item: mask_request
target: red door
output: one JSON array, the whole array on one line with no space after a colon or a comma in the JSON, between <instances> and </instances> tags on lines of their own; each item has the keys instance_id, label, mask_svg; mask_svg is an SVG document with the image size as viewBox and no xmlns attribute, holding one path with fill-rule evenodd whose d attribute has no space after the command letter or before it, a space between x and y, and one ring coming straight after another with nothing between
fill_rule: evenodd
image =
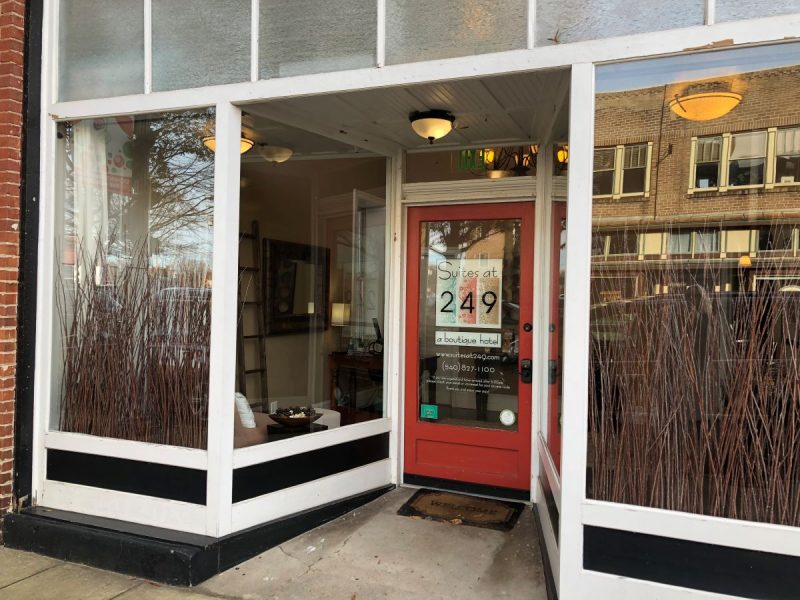
<instances>
[{"instance_id":1,"label":"red door","mask_svg":"<svg viewBox=\"0 0 800 600\"><path fill-rule=\"evenodd\" d=\"M411 475L519 490L530 489L533 260L534 207L532 202L518 202L410 208L408 214L407 307L404 472Z\"/></svg>"}]
</instances>

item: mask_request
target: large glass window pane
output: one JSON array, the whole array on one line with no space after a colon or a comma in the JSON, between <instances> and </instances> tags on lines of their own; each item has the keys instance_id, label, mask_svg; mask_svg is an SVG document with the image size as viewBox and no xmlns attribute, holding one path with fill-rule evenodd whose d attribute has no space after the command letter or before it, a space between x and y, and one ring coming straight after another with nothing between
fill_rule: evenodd
<instances>
[{"instance_id":1,"label":"large glass window pane","mask_svg":"<svg viewBox=\"0 0 800 600\"><path fill-rule=\"evenodd\" d=\"M593 195L596 196L612 194L614 185L615 161L616 152L614 148L595 149L594 156Z\"/></svg>"},{"instance_id":2,"label":"large glass window pane","mask_svg":"<svg viewBox=\"0 0 800 600\"><path fill-rule=\"evenodd\" d=\"M592 257L587 496L593 499L736 519L800 526L800 463L793 431L800 430L800 264L797 239L800 196L792 186L763 186L744 190L718 189L719 166L731 168L731 184L742 186L766 182L765 156L791 156L794 146L791 136L766 135L769 129L800 122L800 107L794 99L800 67L776 64L776 49L724 51L599 67L597 71L596 136L606 146L634 138L650 140L658 160L658 180L649 197L635 203L594 202L593 223L596 233L614 236L622 229L641 232L644 251L635 262ZM726 115L703 121L687 120L669 109L669 100L689 89L728 90L740 89L743 101ZM694 177L695 189L686 188Z\"/></svg>"},{"instance_id":3,"label":"large glass window pane","mask_svg":"<svg viewBox=\"0 0 800 600\"><path fill-rule=\"evenodd\" d=\"M622 190L622 194L643 194L646 186L647 158L647 152L648 146L645 144L640 145L626 146L624 152Z\"/></svg>"},{"instance_id":4,"label":"large glass window pane","mask_svg":"<svg viewBox=\"0 0 800 600\"><path fill-rule=\"evenodd\" d=\"M766 147L767 135L766 131L739 134L731 136L729 171L729 186L759 185L764 183Z\"/></svg>"},{"instance_id":5,"label":"large glass window pane","mask_svg":"<svg viewBox=\"0 0 800 600\"><path fill-rule=\"evenodd\" d=\"M373 0L340 0L336 2L321 2L317 0L260 0L259 70L261 78L269 78L370 67L376 64L377 16L377 3Z\"/></svg>"},{"instance_id":6,"label":"large glass window pane","mask_svg":"<svg viewBox=\"0 0 800 600\"><path fill-rule=\"evenodd\" d=\"M517 431L517 423L503 424L499 416L504 409L518 414L517 367L519 352L521 219L497 219L492 220L434 221L421 223L420 250L421 261L419 295L420 334L419 343L419 415L426 421L426 409L436 405L436 416L429 419L431 423ZM461 340L471 335L482 337L486 345L476 352L476 340ZM451 370L454 364L471 377L461 378ZM479 332L463 332L465 327ZM451 352L441 352L443 346Z\"/></svg>"},{"instance_id":7,"label":"large glass window pane","mask_svg":"<svg viewBox=\"0 0 800 600\"><path fill-rule=\"evenodd\" d=\"M386 62L393 64L488 53L527 47L527 0L508 0L502 3L494 3L477 0L439 0L435 3L425 0L386 0L387 21Z\"/></svg>"},{"instance_id":8,"label":"large glass window pane","mask_svg":"<svg viewBox=\"0 0 800 600\"><path fill-rule=\"evenodd\" d=\"M53 348L53 427L64 431L147 442L206 448L212 251L213 185L214 159L201 140L213 124L213 114L205 111L150 116L125 116L77 121L59 124L57 167L58 206L56 232L57 264L55 286L55 344Z\"/></svg>"},{"instance_id":9,"label":"large glass window pane","mask_svg":"<svg viewBox=\"0 0 800 600\"><path fill-rule=\"evenodd\" d=\"M153 89L157 91L199 87L209 85L246 81L250 79L251 32L251 0L152 0Z\"/></svg>"},{"instance_id":10,"label":"large glass window pane","mask_svg":"<svg viewBox=\"0 0 800 600\"><path fill-rule=\"evenodd\" d=\"M384 354L383 350L386 259L385 159L373 156L347 157L347 148L336 142L259 117L251 120L256 139L268 132L270 143L295 149L288 162L268 162L264 145L243 156L239 253L239 302L237 340L236 414L234 418L234 446L238 448L281 441L301 435L327 431L384 416ZM338 150L340 158L318 159L313 155Z\"/></svg>"},{"instance_id":11,"label":"large glass window pane","mask_svg":"<svg viewBox=\"0 0 800 600\"><path fill-rule=\"evenodd\" d=\"M696 149L694 186L697 189L710 188L717 188L719 184L720 161L722 144L722 139L719 135L714 137L704 138L698 139Z\"/></svg>"},{"instance_id":12,"label":"large glass window pane","mask_svg":"<svg viewBox=\"0 0 800 600\"><path fill-rule=\"evenodd\" d=\"M64 101L142 93L144 89L144 15L143 0L62 0L59 4L59 100Z\"/></svg>"},{"instance_id":13,"label":"large glass window pane","mask_svg":"<svg viewBox=\"0 0 800 600\"><path fill-rule=\"evenodd\" d=\"M800 128L778 129L776 143L776 157L775 180L776 184L791 184L800 183Z\"/></svg>"},{"instance_id":14,"label":"large glass window pane","mask_svg":"<svg viewBox=\"0 0 800 600\"><path fill-rule=\"evenodd\" d=\"M699 25L704 22L704 0L641 0L637 2L630 2L623 0L536 0L536 21L535 44L539 46L572 42Z\"/></svg>"},{"instance_id":15,"label":"large glass window pane","mask_svg":"<svg viewBox=\"0 0 800 600\"><path fill-rule=\"evenodd\" d=\"M716 0L715 21L721 22L795 13L800 13L800 0L786 0L779 2L772 0L749 0L745 3L740 0Z\"/></svg>"}]
</instances>

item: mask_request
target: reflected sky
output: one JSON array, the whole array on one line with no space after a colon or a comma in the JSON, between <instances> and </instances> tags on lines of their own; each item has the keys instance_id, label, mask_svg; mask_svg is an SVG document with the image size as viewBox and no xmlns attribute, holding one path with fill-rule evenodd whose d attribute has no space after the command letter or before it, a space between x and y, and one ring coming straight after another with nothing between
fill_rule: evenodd
<instances>
[{"instance_id":1,"label":"reflected sky","mask_svg":"<svg viewBox=\"0 0 800 600\"><path fill-rule=\"evenodd\" d=\"M706 52L694 54L604 65L598 67L596 71L596 93L645 88L672 83L731 75L739 73L800 64L800 42L784 44Z\"/></svg>"}]
</instances>

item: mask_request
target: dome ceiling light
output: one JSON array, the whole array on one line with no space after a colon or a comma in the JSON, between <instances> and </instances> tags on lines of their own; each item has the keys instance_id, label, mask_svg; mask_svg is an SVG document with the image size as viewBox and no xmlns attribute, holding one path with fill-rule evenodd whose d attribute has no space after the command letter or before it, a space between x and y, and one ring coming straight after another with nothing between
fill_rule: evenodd
<instances>
[{"instance_id":1,"label":"dome ceiling light","mask_svg":"<svg viewBox=\"0 0 800 600\"><path fill-rule=\"evenodd\" d=\"M417 111L412 113L409 117L411 126L416 134L433 144L435 140L443 138L452 131L455 118L450 112L443 110L430 110L428 111Z\"/></svg>"},{"instance_id":2,"label":"dome ceiling light","mask_svg":"<svg viewBox=\"0 0 800 600\"><path fill-rule=\"evenodd\" d=\"M259 144L257 150L260 156L269 162L278 163L283 163L290 159L293 154L293 150L287 147L277 146L266 144Z\"/></svg>"},{"instance_id":3,"label":"dome ceiling light","mask_svg":"<svg viewBox=\"0 0 800 600\"><path fill-rule=\"evenodd\" d=\"M735 108L742 101L742 95L732 92L705 92L680 97L676 95L669 103L669 107L673 113L685 119L693 121L707 121L719 118L727 114Z\"/></svg>"},{"instance_id":4,"label":"dome ceiling light","mask_svg":"<svg viewBox=\"0 0 800 600\"><path fill-rule=\"evenodd\" d=\"M250 150L254 145L254 141L246 136L243 131L240 141L240 154L244 154ZM216 139L214 135L210 135L212 136L207 136L202 139L203 143L211 152L215 152L216 148Z\"/></svg>"}]
</instances>

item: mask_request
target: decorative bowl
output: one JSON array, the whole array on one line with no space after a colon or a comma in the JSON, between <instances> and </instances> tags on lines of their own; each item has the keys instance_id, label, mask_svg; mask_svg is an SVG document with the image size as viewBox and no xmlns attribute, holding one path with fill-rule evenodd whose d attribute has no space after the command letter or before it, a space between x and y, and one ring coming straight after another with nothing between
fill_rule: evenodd
<instances>
[{"instance_id":1,"label":"decorative bowl","mask_svg":"<svg viewBox=\"0 0 800 600\"><path fill-rule=\"evenodd\" d=\"M269 414L270 419L283 426L289 428L307 427L312 423L322 417L322 413L316 411L311 407L290 407L292 408L282 409L275 413Z\"/></svg>"}]
</instances>

